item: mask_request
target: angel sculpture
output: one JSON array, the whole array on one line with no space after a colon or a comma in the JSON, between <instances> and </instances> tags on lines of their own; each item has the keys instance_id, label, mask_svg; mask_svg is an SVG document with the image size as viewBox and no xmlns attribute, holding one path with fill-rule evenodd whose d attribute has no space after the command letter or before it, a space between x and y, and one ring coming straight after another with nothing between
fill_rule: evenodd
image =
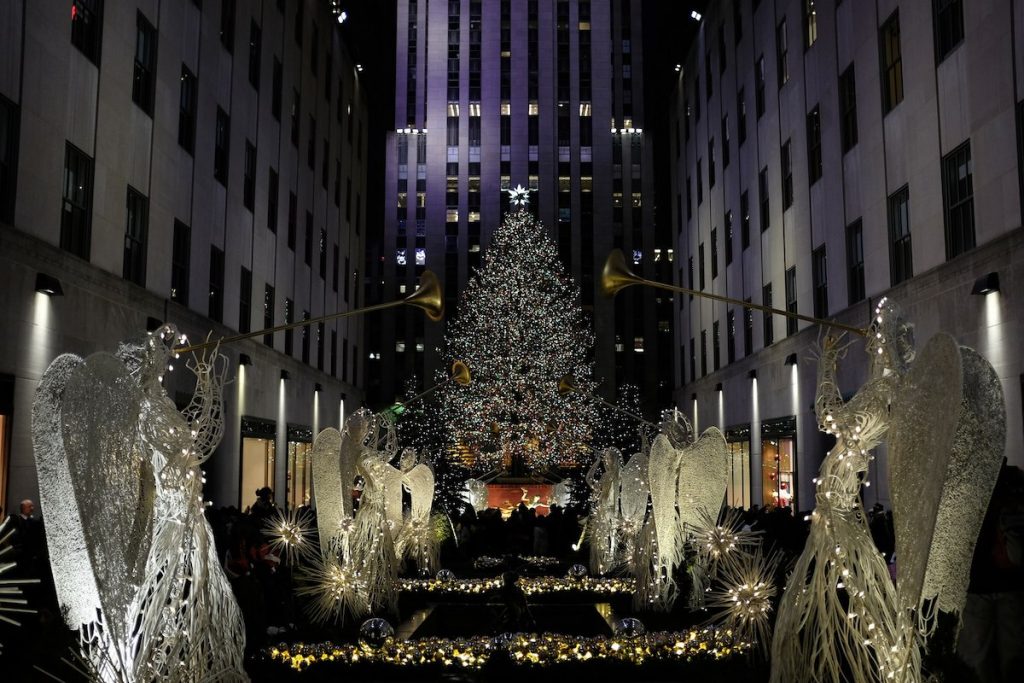
<instances>
[{"instance_id":1,"label":"angel sculpture","mask_svg":"<svg viewBox=\"0 0 1024 683\"><path fill-rule=\"evenodd\" d=\"M325 429L318 434L314 442L312 460L314 492L317 511L317 522L322 552L338 558L343 562L348 559L348 536L351 532L353 516L353 490L356 474L356 466L373 421L373 414L363 408L351 415L345 422L343 433L331 428Z\"/></svg>"},{"instance_id":2,"label":"angel sculpture","mask_svg":"<svg viewBox=\"0 0 1024 683\"><path fill-rule=\"evenodd\" d=\"M920 657L906 614L896 610L896 594L884 559L873 543L860 500L860 490L875 448L890 427L890 405L915 356L912 333L895 306L883 301L869 330L867 349L871 359L870 378L850 400L844 403L836 382L836 365L846 351L837 338L826 335L819 363L815 410L821 430L834 436L837 441L821 463L809 537L789 579L777 619L772 647L772 681L782 683L847 679L859 682L887 680L919 681Z\"/></svg>"},{"instance_id":3,"label":"angel sculpture","mask_svg":"<svg viewBox=\"0 0 1024 683\"><path fill-rule=\"evenodd\" d=\"M628 567L631 574L635 574L637 563L641 555L638 551L643 543L643 536L650 493L650 485L648 479L648 454L644 449L631 457L621 471L619 485L619 516L617 524L618 540L616 547L616 565Z\"/></svg>"},{"instance_id":4,"label":"angel sculpture","mask_svg":"<svg viewBox=\"0 0 1024 683\"><path fill-rule=\"evenodd\" d=\"M429 575L439 568L439 555L440 549L433 525L431 515L435 486L434 472L427 463L418 463L414 449L406 449L403 453L401 461L402 479L402 488L409 493L411 504L410 512L397 536L396 551L399 559L411 558L415 560L420 573Z\"/></svg>"},{"instance_id":5,"label":"angel sculpture","mask_svg":"<svg viewBox=\"0 0 1024 683\"><path fill-rule=\"evenodd\" d=\"M188 362L198 384L190 405L180 414L161 385L175 344L184 342L173 326L167 325L138 343L121 343L116 354L97 353L84 360L69 353L58 357L43 375L33 407L33 440L55 585L69 627L79 631L82 654L103 681L163 680L168 681L243 681L244 624L217 555L211 530L204 515L202 463L212 454L223 433L221 393L226 371L221 354Z\"/></svg>"},{"instance_id":6,"label":"angel sculpture","mask_svg":"<svg viewBox=\"0 0 1024 683\"><path fill-rule=\"evenodd\" d=\"M587 483L593 491L594 499L593 510L591 514L590 571L597 575L605 574L613 568L616 563L619 510L620 478L623 466L621 453L615 448L606 448L598 455L586 476ZM598 476L598 470L603 465L604 473Z\"/></svg>"},{"instance_id":7,"label":"angel sculpture","mask_svg":"<svg viewBox=\"0 0 1024 683\"><path fill-rule=\"evenodd\" d=\"M488 507L488 491L485 483L475 478L465 480L464 489L460 494L460 498L470 506L478 515Z\"/></svg>"}]
</instances>

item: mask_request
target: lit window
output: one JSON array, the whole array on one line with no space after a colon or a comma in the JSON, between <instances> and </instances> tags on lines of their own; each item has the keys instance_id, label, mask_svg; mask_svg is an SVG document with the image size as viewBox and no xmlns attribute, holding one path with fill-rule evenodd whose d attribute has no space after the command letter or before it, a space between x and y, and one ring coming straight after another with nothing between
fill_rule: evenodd
<instances>
[{"instance_id":1,"label":"lit window","mask_svg":"<svg viewBox=\"0 0 1024 683\"><path fill-rule=\"evenodd\" d=\"M615 345L615 351L620 353L625 351L624 350L624 344L621 342L616 342Z\"/></svg>"},{"instance_id":2,"label":"lit window","mask_svg":"<svg viewBox=\"0 0 1024 683\"><path fill-rule=\"evenodd\" d=\"M426 252L425 248L416 248L415 253L415 265L420 266L424 266L426 259Z\"/></svg>"},{"instance_id":3,"label":"lit window","mask_svg":"<svg viewBox=\"0 0 1024 683\"><path fill-rule=\"evenodd\" d=\"M406 348L405 349L406 346L404 341L396 341L395 346L395 351L398 352L405 352Z\"/></svg>"},{"instance_id":4,"label":"lit window","mask_svg":"<svg viewBox=\"0 0 1024 683\"><path fill-rule=\"evenodd\" d=\"M644 338L641 336L635 336L634 339L634 353L644 353Z\"/></svg>"},{"instance_id":5,"label":"lit window","mask_svg":"<svg viewBox=\"0 0 1024 683\"><path fill-rule=\"evenodd\" d=\"M400 294L405 294L407 291L407 285L405 284L400 284L398 289Z\"/></svg>"},{"instance_id":6,"label":"lit window","mask_svg":"<svg viewBox=\"0 0 1024 683\"><path fill-rule=\"evenodd\" d=\"M640 192L632 192L632 204L633 208L638 208L642 206L642 200Z\"/></svg>"},{"instance_id":7,"label":"lit window","mask_svg":"<svg viewBox=\"0 0 1024 683\"><path fill-rule=\"evenodd\" d=\"M471 210L468 213L468 222L473 223L480 222L480 212Z\"/></svg>"},{"instance_id":8,"label":"lit window","mask_svg":"<svg viewBox=\"0 0 1024 683\"><path fill-rule=\"evenodd\" d=\"M580 179L580 188L581 192L591 192L592 188L593 178L590 176L582 176Z\"/></svg>"},{"instance_id":9,"label":"lit window","mask_svg":"<svg viewBox=\"0 0 1024 683\"><path fill-rule=\"evenodd\" d=\"M539 187L539 175L530 175L528 178L529 190L537 190Z\"/></svg>"},{"instance_id":10,"label":"lit window","mask_svg":"<svg viewBox=\"0 0 1024 683\"><path fill-rule=\"evenodd\" d=\"M571 190L570 179L568 176L558 176L559 190L561 192L567 192Z\"/></svg>"},{"instance_id":11,"label":"lit window","mask_svg":"<svg viewBox=\"0 0 1024 683\"><path fill-rule=\"evenodd\" d=\"M456 102L449 102L447 109L447 115L450 117L459 117L459 104Z\"/></svg>"},{"instance_id":12,"label":"lit window","mask_svg":"<svg viewBox=\"0 0 1024 683\"><path fill-rule=\"evenodd\" d=\"M660 262L662 257L662 250L659 248L655 248L654 251L654 262Z\"/></svg>"},{"instance_id":13,"label":"lit window","mask_svg":"<svg viewBox=\"0 0 1024 683\"><path fill-rule=\"evenodd\" d=\"M670 263L674 260L674 250L672 249L668 249L667 252L667 258Z\"/></svg>"},{"instance_id":14,"label":"lit window","mask_svg":"<svg viewBox=\"0 0 1024 683\"><path fill-rule=\"evenodd\" d=\"M614 192L612 197L613 201L613 207L618 208L622 208L622 192Z\"/></svg>"},{"instance_id":15,"label":"lit window","mask_svg":"<svg viewBox=\"0 0 1024 683\"><path fill-rule=\"evenodd\" d=\"M477 101L469 104L469 113L471 117L479 117L481 114L480 105Z\"/></svg>"},{"instance_id":16,"label":"lit window","mask_svg":"<svg viewBox=\"0 0 1024 683\"><path fill-rule=\"evenodd\" d=\"M459 219L458 212L458 208L448 208L446 212L446 222L451 223L457 223Z\"/></svg>"},{"instance_id":17,"label":"lit window","mask_svg":"<svg viewBox=\"0 0 1024 683\"><path fill-rule=\"evenodd\" d=\"M591 102L581 102L579 106L579 115L582 117L591 117Z\"/></svg>"},{"instance_id":18,"label":"lit window","mask_svg":"<svg viewBox=\"0 0 1024 683\"><path fill-rule=\"evenodd\" d=\"M500 104L500 115L506 116L511 114L511 107L509 102L505 101Z\"/></svg>"},{"instance_id":19,"label":"lit window","mask_svg":"<svg viewBox=\"0 0 1024 683\"><path fill-rule=\"evenodd\" d=\"M406 249L396 249L396 264L400 266L405 266L407 262L406 255Z\"/></svg>"},{"instance_id":20,"label":"lit window","mask_svg":"<svg viewBox=\"0 0 1024 683\"><path fill-rule=\"evenodd\" d=\"M528 115L535 116L539 114L539 106L537 101L530 101L528 107Z\"/></svg>"},{"instance_id":21,"label":"lit window","mask_svg":"<svg viewBox=\"0 0 1024 683\"><path fill-rule=\"evenodd\" d=\"M507 190L511 188L511 181L510 176L504 175L500 177L500 188L503 190Z\"/></svg>"},{"instance_id":22,"label":"lit window","mask_svg":"<svg viewBox=\"0 0 1024 683\"><path fill-rule=\"evenodd\" d=\"M469 248L469 252L472 253L479 253L481 249L480 245L478 244L471 244Z\"/></svg>"},{"instance_id":23,"label":"lit window","mask_svg":"<svg viewBox=\"0 0 1024 683\"><path fill-rule=\"evenodd\" d=\"M407 192L399 192L398 197L397 206L400 208L405 208L407 205Z\"/></svg>"},{"instance_id":24,"label":"lit window","mask_svg":"<svg viewBox=\"0 0 1024 683\"><path fill-rule=\"evenodd\" d=\"M422 352L425 350L425 346L423 342L417 342L415 346L417 352Z\"/></svg>"},{"instance_id":25,"label":"lit window","mask_svg":"<svg viewBox=\"0 0 1024 683\"><path fill-rule=\"evenodd\" d=\"M591 25L589 21L579 21L579 31L587 31L591 30Z\"/></svg>"},{"instance_id":26,"label":"lit window","mask_svg":"<svg viewBox=\"0 0 1024 683\"><path fill-rule=\"evenodd\" d=\"M642 260L642 250L634 249L633 252L633 261L634 265L640 264Z\"/></svg>"}]
</instances>

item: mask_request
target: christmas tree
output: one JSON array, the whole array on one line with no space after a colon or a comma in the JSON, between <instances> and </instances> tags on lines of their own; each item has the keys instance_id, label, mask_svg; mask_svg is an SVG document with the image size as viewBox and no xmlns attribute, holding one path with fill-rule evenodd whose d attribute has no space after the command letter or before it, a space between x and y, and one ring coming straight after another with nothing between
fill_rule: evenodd
<instances>
[{"instance_id":1,"label":"christmas tree","mask_svg":"<svg viewBox=\"0 0 1024 683\"><path fill-rule=\"evenodd\" d=\"M638 387L627 383L620 386L615 404L619 410L603 405L599 408L600 424L593 443L597 448L616 447L627 458L640 451L642 443L641 432L645 432L649 438L653 438L652 429L646 424L640 421L636 416L643 416Z\"/></svg>"},{"instance_id":2,"label":"christmas tree","mask_svg":"<svg viewBox=\"0 0 1024 683\"><path fill-rule=\"evenodd\" d=\"M470 386L445 385L440 403L450 448L469 458L478 470L526 471L581 464L587 460L597 410L582 394L593 391L591 352L593 340L579 303L579 289L565 274L555 246L542 227L525 209L513 209L494 233L481 269L477 270L461 295L457 316L450 322L444 354L450 364L455 358L467 362L474 376ZM580 391L559 395L558 380L569 374Z\"/></svg>"}]
</instances>

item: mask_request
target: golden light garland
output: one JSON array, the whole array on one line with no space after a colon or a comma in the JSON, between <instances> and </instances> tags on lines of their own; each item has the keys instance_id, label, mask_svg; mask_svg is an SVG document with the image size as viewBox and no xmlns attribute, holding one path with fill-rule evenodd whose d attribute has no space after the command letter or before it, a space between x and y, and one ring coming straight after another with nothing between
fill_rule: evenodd
<instances>
[{"instance_id":1,"label":"golden light garland","mask_svg":"<svg viewBox=\"0 0 1024 683\"><path fill-rule=\"evenodd\" d=\"M476 558L473 563L474 569L493 569L504 565L511 560L517 561L541 569L555 567L562 561L557 558L546 556L535 556L519 555L507 557L497 557L484 555Z\"/></svg>"},{"instance_id":2,"label":"golden light garland","mask_svg":"<svg viewBox=\"0 0 1024 683\"><path fill-rule=\"evenodd\" d=\"M635 580L629 577L617 578L606 578L584 577L577 579L565 577L541 577L520 577L516 582L526 595L534 595L571 592L582 592L596 594L632 594L636 587ZM399 590L404 592L425 593L445 593L482 594L501 589L502 580L499 576L493 578L440 580L436 578L416 579L399 579Z\"/></svg>"},{"instance_id":3,"label":"golden light garland","mask_svg":"<svg viewBox=\"0 0 1024 683\"><path fill-rule=\"evenodd\" d=\"M462 639L430 638L406 641L390 639L378 648L365 643L339 644L332 643L281 645L269 649L267 653L272 660L286 664L298 671L305 671L315 664L332 662L343 665L364 663L404 666L440 665L446 667L480 669L495 657L506 657L513 665L535 665L544 666L595 661L614 661L639 665L651 661L690 661L696 659L719 660L748 651L751 644L735 638L731 631L714 627L706 627L683 632L654 632L633 638L569 636L565 635L517 633L495 637L477 636Z\"/></svg>"}]
</instances>

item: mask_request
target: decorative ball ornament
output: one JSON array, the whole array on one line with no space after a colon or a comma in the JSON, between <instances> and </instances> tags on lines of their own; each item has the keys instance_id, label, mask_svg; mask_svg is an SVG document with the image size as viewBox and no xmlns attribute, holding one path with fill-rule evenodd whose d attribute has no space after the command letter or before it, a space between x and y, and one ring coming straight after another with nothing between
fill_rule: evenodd
<instances>
[{"instance_id":1,"label":"decorative ball ornament","mask_svg":"<svg viewBox=\"0 0 1024 683\"><path fill-rule=\"evenodd\" d=\"M588 571L585 565L577 563L569 567L567 575L570 579L576 580L580 580L587 576Z\"/></svg>"},{"instance_id":2,"label":"decorative ball ornament","mask_svg":"<svg viewBox=\"0 0 1024 683\"><path fill-rule=\"evenodd\" d=\"M500 649L506 649L515 639L515 634L511 632L503 632L493 638L494 646Z\"/></svg>"},{"instance_id":3,"label":"decorative ball ornament","mask_svg":"<svg viewBox=\"0 0 1024 683\"><path fill-rule=\"evenodd\" d=\"M449 583L455 580L455 575L453 571L449 569L441 569L436 573L436 579L440 582L445 583Z\"/></svg>"},{"instance_id":4,"label":"decorative ball ornament","mask_svg":"<svg viewBox=\"0 0 1024 683\"><path fill-rule=\"evenodd\" d=\"M614 624L613 632L616 637L630 639L639 637L645 635L647 631L645 626L639 619L632 617L627 617L619 620Z\"/></svg>"},{"instance_id":5,"label":"decorative ball ornament","mask_svg":"<svg viewBox=\"0 0 1024 683\"><path fill-rule=\"evenodd\" d=\"M382 646L390 639L394 637L395 630L388 621L382 618L376 617L365 620L359 630L359 638L360 642L372 647L378 648Z\"/></svg>"}]
</instances>

